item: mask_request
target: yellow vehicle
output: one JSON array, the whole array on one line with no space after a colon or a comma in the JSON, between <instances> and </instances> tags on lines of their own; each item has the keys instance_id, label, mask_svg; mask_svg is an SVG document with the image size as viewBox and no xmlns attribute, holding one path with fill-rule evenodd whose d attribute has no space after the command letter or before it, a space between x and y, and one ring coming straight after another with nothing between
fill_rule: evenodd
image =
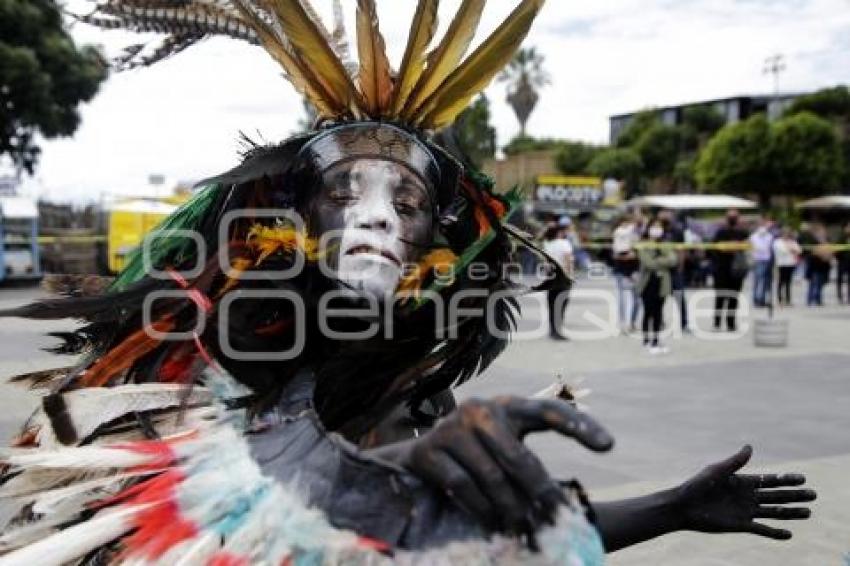
<instances>
[{"instance_id":1,"label":"yellow vehicle","mask_svg":"<svg viewBox=\"0 0 850 566\"><path fill-rule=\"evenodd\" d=\"M107 237L107 264L109 272L116 273L122 269L130 253L140 246L145 235L154 228L189 198L189 194L179 194L174 196L158 198L133 198L120 200L108 206Z\"/></svg>"}]
</instances>

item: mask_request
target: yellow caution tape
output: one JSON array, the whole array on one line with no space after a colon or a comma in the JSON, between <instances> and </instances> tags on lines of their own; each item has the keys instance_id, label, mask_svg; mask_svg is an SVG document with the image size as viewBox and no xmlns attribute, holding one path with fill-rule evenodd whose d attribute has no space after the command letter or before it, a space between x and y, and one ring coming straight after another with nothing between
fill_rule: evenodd
<instances>
[{"instance_id":1,"label":"yellow caution tape","mask_svg":"<svg viewBox=\"0 0 850 566\"><path fill-rule=\"evenodd\" d=\"M41 244L52 243L90 243L103 242L107 241L107 235L92 235L90 236L39 236L36 241Z\"/></svg>"},{"instance_id":2,"label":"yellow caution tape","mask_svg":"<svg viewBox=\"0 0 850 566\"><path fill-rule=\"evenodd\" d=\"M679 251L684 250L713 250L730 252L739 251L748 251L752 249L751 244L747 241L706 242L694 243L670 242L652 242L642 241L635 244L635 249L670 249ZM840 251L850 251L850 244L814 244L810 245L801 245L800 248L804 250L813 250L817 249L835 252ZM605 250L613 248L611 243L588 242L581 244L582 249Z\"/></svg>"}]
</instances>

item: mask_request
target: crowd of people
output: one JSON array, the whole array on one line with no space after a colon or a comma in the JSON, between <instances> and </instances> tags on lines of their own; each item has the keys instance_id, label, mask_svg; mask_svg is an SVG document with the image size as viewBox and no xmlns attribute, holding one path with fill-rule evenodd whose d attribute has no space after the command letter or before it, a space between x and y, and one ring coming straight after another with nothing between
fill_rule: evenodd
<instances>
[{"instance_id":1,"label":"crowd of people","mask_svg":"<svg viewBox=\"0 0 850 566\"><path fill-rule=\"evenodd\" d=\"M830 241L824 224L803 222L797 231L789 225L781 225L766 215L747 222L735 209L728 211L720 226L709 232L696 230L690 221L678 218L672 211L662 210L649 217L636 212L624 214L613 227L610 261L618 299L618 321L623 334L642 332L644 345L651 354L666 353L668 348L658 339L664 325L663 310L668 297L677 302L680 326L683 333L690 333L685 288L711 286L715 291L713 328L718 332L738 330L737 315L740 296L746 278L752 274L752 304L757 308L791 307L794 303L792 288L795 278L802 277L806 280L805 304L810 307L823 306L824 289L830 280L834 268L838 303L850 304L850 221L844 225L837 240ZM549 224L544 233L544 249L570 270L579 262L575 251L581 247L571 222L565 217L558 222ZM567 299L550 292L550 329L553 338L563 339L562 326Z\"/></svg>"}]
</instances>

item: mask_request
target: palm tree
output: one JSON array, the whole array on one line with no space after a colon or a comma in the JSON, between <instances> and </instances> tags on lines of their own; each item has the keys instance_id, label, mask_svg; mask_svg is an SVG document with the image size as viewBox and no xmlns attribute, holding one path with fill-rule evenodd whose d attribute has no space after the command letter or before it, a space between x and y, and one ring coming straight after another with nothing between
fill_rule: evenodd
<instances>
[{"instance_id":1,"label":"palm tree","mask_svg":"<svg viewBox=\"0 0 850 566\"><path fill-rule=\"evenodd\" d=\"M544 56L533 47L519 49L503 72L499 75L499 80L508 83L508 90L507 101L514 111L520 124L520 137L526 137L526 124L539 98L538 90L550 83L549 75L543 68Z\"/></svg>"}]
</instances>

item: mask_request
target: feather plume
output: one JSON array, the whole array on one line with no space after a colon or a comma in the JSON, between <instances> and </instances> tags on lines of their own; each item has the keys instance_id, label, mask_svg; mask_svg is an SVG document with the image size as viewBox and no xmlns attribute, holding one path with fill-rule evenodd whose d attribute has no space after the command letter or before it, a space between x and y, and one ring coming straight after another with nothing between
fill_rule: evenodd
<instances>
[{"instance_id":1,"label":"feather plume","mask_svg":"<svg viewBox=\"0 0 850 566\"><path fill-rule=\"evenodd\" d=\"M78 442L88 437L101 426L129 413L161 410L186 406L188 407L210 403L212 399L211 393L206 388L194 387L190 389L183 385L176 384L145 383L124 385L106 388L102 387L93 387L75 390L62 394L66 412L75 432ZM53 430L48 424L48 415L41 413L35 420L42 425L39 441L40 447L49 448L57 446L57 439Z\"/></svg>"},{"instance_id":2,"label":"feather plume","mask_svg":"<svg viewBox=\"0 0 850 566\"><path fill-rule=\"evenodd\" d=\"M358 0L357 15L357 35L359 62L359 82L370 116L377 117L386 113L390 103L392 92L392 84L390 66L387 56L384 39L380 31L378 17L374 0Z\"/></svg>"},{"instance_id":3,"label":"feather plume","mask_svg":"<svg viewBox=\"0 0 850 566\"><path fill-rule=\"evenodd\" d=\"M80 470L91 469L130 468L140 466L145 466L158 461L158 455L145 453L127 448L95 446L82 446L69 448L61 448L53 450L7 449L0 450L0 456L5 464L9 464L14 467L52 469L60 469L64 468Z\"/></svg>"},{"instance_id":4,"label":"feather plume","mask_svg":"<svg viewBox=\"0 0 850 566\"><path fill-rule=\"evenodd\" d=\"M138 358L148 353L160 344L161 340L150 335L151 330L160 333L166 333L174 329L175 323L170 317L153 323L136 331L94 363L84 374L81 379L81 384L88 387L99 387L105 385L108 381L119 373L131 367Z\"/></svg>"},{"instance_id":5,"label":"feather plume","mask_svg":"<svg viewBox=\"0 0 850 566\"><path fill-rule=\"evenodd\" d=\"M315 78L303 60L294 52L286 39L279 36L270 25L261 18L247 0L234 0L234 4L255 31L263 46L271 56L283 68L287 78L299 94L308 98L320 114L333 115L340 113L341 109L335 102L323 84Z\"/></svg>"},{"instance_id":6,"label":"feather plume","mask_svg":"<svg viewBox=\"0 0 850 566\"><path fill-rule=\"evenodd\" d=\"M141 510L139 506L134 506L100 514L94 518L77 525L71 526L35 543L29 545L2 556L3 564L7 566L29 566L33 564L44 566L58 566L68 563L121 536L133 528L132 518Z\"/></svg>"},{"instance_id":7,"label":"feather plume","mask_svg":"<svg viewBox=\"0 0 850 566\"><path fill-rule=\"evenodd\" d=\"M48 274L43 279L41 283L42 288L49 293L67 296L93 296L102 294L113 282L115 278L96 275L60 274Z\"/></svg>"},{"instance_id":8,"label":"feather plume","mask_svg":"<svg viewBox=\"0 0 850 566\"><path fill-rule=\"evenodd\" d=\"M403 116L409 120L421 115L418 111L421 104L428 99L458 65L466 52L474 36L485 4L485 0L464 0L439 45L427 56L427 66L418 81L403 111Z\"/></svg>"},{"instance_id":9,"label":"feather plume","mask_svg":"<svg viewBox=\"0 0 850 566\"><path fill-rule=\"evenodd\" d=\"M340 109L349 109L357 118L362 112L364 105L357 90L342 63L332 48L328 43L299 0L267 0L284 33L291 44L329 94L335 106Z\"/></svg>"},{"instance_id":10,"label":"feather plume","mask_svg":"<svg viewBox=\"0 0 850 566\"><path fill-rule=\"evenodd\" d=\"M402 110L412 90L423 73L425 61L425 51L433 38L437 28L437 15L439 0L419 0L411 25L407 44L399 70L392 103L391 115L396 118Z\"/></svg>"},{"instance_id":11,"label":"feather plume","mask_svg":"<svg viewBox=\"0 0 850 566\"><path fill-rule=\"evenodd\" d=\"M68 375L74 368L74 366L65 366L67 367L54 368L46 370L41 370L15 376L9 379L11 383L27 385L31 389L50 389L54 383Z\"/></svg>"},{"instance_id":12,"label":"feather plume","mask_svg":"<svg viewBox=\"0 0 850 566\"><path fill-rule=\"evenodd\" d=\"M504 67L526 36L534 19L544 3L544 0L524 0L500 26L456 69L448 77L423 105L418 116L418 124L426 128L439 128L448 124L466 107L473 96L487 86L496 74Z\"/></svg>"}]
</instances>

